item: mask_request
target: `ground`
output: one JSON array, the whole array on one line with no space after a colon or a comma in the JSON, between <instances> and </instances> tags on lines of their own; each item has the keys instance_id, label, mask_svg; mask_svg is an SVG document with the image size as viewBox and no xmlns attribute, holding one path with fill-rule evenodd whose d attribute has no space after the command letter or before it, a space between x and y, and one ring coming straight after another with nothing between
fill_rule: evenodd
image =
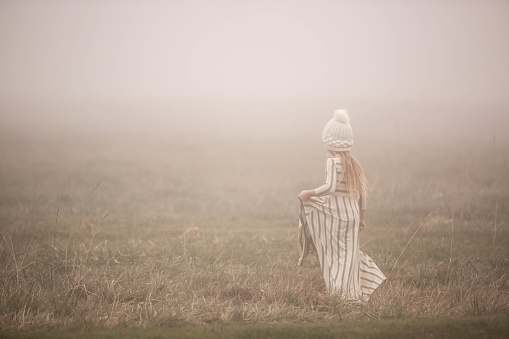
<instances>
[{"instance_id":1,"label":"ground","mask_svg":"<svg viewBox=\"0 0 509 339\"><path fill-rule=\"evenodd\" d=\"M361 337L433 336L502 337L508 334L509 298L509 180L509 145L493 143L485 144L462 142L434 143L424 141L407 145L371 143L356 145L353 153L360 161L372 186L368 202L367 229L361 233L361 249L371 256L388 278L365 304L349 304L326 292L317 257L311 254L299 268L297 240L298 205L296 197L300 190L321 186L324 176L325 153L319 144L302 140L217 140L202 142L60 139L31 140L10 138L0 142L0 264L0 336L29 337L97 336L116 337L209 337L333 337L337 335Z\"/></svg>"}]
</instances>

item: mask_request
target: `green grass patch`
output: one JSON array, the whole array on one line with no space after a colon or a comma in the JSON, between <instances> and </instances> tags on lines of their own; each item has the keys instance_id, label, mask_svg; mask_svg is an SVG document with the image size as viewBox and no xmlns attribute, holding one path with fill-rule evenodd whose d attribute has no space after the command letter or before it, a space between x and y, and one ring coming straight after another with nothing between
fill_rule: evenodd
<instances>
[{"instance_id":1,"label":"green grass patch","mask_svg":"<svg viewBox=\"0 0 509 339\"><path fill-rule=\"evenodd\" d=\"M260 338L291 338L295 339L314 338L421 338L425 337L440 338L506 338L509 334L509 316L483 316L479 317L445 319L435 318L423 318L417 319L389 320L339 321L333 322L301 323L259 324L237 324L233 323L216 325L189 327L165 328L148 328L104 330L58 331L27 333L1 333L2 338L23 339L37 338L44 339L53 339L73 337L77 339L96 338L114 339L119 338L145 338L149 339L166 338L177 338L181 339L190 338L248 338L253 339Z\"/></svg>"}]
</instances>

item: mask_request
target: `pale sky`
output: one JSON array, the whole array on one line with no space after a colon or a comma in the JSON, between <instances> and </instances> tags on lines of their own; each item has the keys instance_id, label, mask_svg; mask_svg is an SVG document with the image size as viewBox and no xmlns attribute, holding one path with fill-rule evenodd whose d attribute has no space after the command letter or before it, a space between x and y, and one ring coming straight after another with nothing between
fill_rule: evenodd
<instances>
[{"instance_id":1,"label":"pale sky","mask_svg":"<svg viewBox=\"0 0 509 339\"><path fill-rule=\"evenodd\" d=\"M350 98L374 100L489 104L509 107L509 0L483 0L433 1L429 0L375 1L241 1L126 1L91 0L83 1L2 0L0 6L0 99L22 98L51 100L109 98L121 99L230 98Z\"/></svg>"}]
</instances>

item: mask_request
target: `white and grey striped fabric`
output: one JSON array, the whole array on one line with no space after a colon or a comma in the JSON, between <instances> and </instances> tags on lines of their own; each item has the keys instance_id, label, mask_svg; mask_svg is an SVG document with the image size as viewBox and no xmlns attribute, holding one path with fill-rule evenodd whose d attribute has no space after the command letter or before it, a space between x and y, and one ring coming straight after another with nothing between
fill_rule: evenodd
<instances>
[{"instance_id":1,"label":"white and grey striped fabric","mask_svg":"<svg viewBox=\"0 0 509 339\"><path fill-rule=\"evenodd\" d=\"M364 196L358 201L348 195L346 183L341 172L340 158L328 158L326 166L326 183L315 190L318 196L301 203L301 208L299 222L299 237L300 253L299 266L307 255L312 244L317 252L328 292L339 293L345 300L360 300L367 301L372 293L386 278L370 257L359 250L359 208L366 209L366 200Z\"/></svg>"}]
</instances>

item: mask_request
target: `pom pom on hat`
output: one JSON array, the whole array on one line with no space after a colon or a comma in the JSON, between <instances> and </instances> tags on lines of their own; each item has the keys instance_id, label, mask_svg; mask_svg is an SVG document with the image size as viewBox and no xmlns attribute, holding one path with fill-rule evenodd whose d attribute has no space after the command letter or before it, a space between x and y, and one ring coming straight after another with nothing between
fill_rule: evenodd
<instances>
[{"instance_id":1,"label":"pom pom on hat","mask_svg":"<svg viewBox=\"0 0 509 339\"><path fill-rule=\"evenodd\" d=\"M346 110L344 109L339 109L334 112L334 119L338 122L346 124L348 124L350 123L350 119Z\"/></svg>"}]
</instances>

